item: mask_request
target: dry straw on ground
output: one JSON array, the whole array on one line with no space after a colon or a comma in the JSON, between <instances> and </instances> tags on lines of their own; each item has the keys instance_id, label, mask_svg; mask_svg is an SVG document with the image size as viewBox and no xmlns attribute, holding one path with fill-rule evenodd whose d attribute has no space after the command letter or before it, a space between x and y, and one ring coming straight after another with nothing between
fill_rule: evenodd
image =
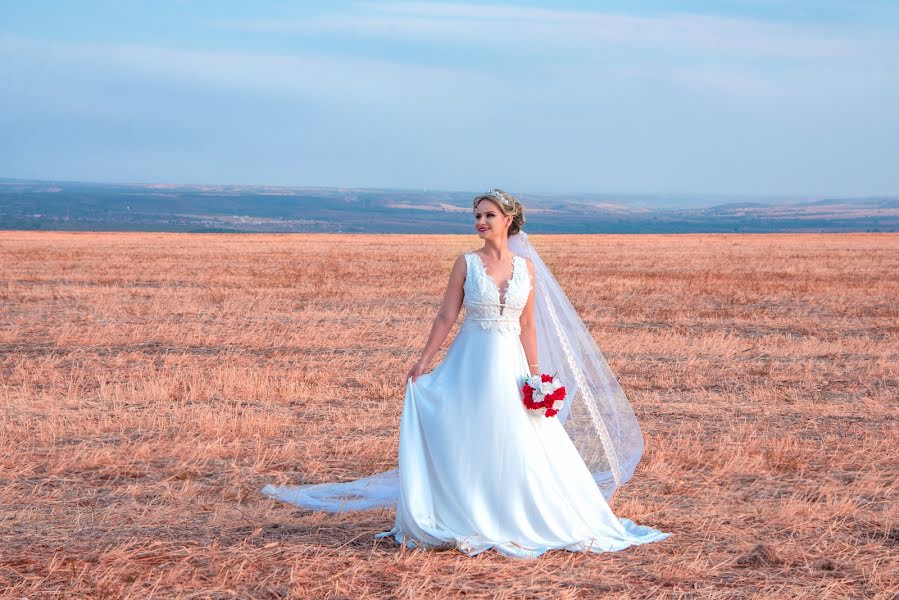
<instances>
[{"instance_id":1,"label":"dry straw on ground","mask_svg":"<svg viewBox=\"0 0 899 600\"><path fill-rule=\"evenodd\" d=\"M490 552L471 558L456 551L407 551L372 535L393 525L391 509L336 515L300 511L259 495L264 483L338 481L395 467L405 373L425 342L455 255L480 244L475 236L121 234L0 232L0 443L7 450L0 459L0 589L9 598L487 598L693 598L894 598L899 584L897 501L899 385L899 236L890 234L531 236L588 325L630 397L648 442L643 462L612 504L616 513L674 534L665 541L598 556L554 551L534 562L517 562Z\"/></svg>"}]
</instances>

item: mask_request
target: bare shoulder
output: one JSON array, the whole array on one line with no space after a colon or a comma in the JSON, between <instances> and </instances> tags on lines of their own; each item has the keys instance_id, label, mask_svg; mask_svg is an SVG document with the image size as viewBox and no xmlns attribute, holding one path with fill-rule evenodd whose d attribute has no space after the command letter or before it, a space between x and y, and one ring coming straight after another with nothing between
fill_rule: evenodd
<instances>
[{"instance_id":1,"label":"bare shoulder","mask_svg":"<svg viewBox=\"0 0 899 600\"><path fill-rule=\"evenodd\" d=\"M525 257L521 257L525 259L528 274L528 278L531 285L532 290L534 286L534 281L536 277L535 268L533 261L529 258Z\"/></svg>"},{"instance_id":2,"label":"bare shoulder","mask_svg":"<svg viewBox=\"0 0 899 600\"><path fill-rule=\"evenodd\" d=\"M453 263L452 272L460 272L464 274L467 270L467 262L466 257L467 251L458 255Z\"/></svg>"},{"instance_id":3,"label":"bare shoulder","mask_svg":"<svg viewBox=\"0 0 899 600\"><path fill-rule=\"evenodd\" d=\"M468 250L470 251L465 251L459 254L456 259L456 265L461 265L463 270L467 269L468 263L468 255L475 255L475 259L480 255L478 251L474 250Z\"/></svg>"}]
</instances>

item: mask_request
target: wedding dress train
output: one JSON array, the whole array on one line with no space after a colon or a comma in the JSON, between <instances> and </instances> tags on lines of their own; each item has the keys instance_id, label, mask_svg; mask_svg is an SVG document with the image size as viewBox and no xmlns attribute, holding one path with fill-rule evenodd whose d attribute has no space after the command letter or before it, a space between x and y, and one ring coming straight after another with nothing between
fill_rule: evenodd
<instances>
[{"instance_id":1,"label":"wedding dress train","mask_svg":"<svg viewBox=\"0 0 899 600\"><path fill-rule=\"evenodd\" d=\"M444 359L430 372L407 382L400 428L398 497L393 529L377 534L376 538L390 537L408 547L454 547L472 556L491 548L509 557L534 558L553 548L573 551L608 552L664 539L671 535L614 515L589 469L558 418L534 415L523 406L520 388L529 371L520 337L519 319L533 285L523 256L514 256L512 275L505 283L504 297L477 252L465 253L467 271L464 286L465 318Z\"/></svg>"}]
</instances>

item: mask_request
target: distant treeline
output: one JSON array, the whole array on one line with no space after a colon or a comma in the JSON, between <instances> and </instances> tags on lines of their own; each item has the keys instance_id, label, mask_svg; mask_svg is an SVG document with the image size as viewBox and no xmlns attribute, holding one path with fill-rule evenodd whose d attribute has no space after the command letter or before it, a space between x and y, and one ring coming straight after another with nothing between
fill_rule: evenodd
<instances>
[{"instance_id":1,"label":"distant treeline","mask_svg":"<svg viewBox=\"0 0 899 600\"><path fill-rule=\"evenodd\" d=\"M95 231L411 233L472 233L471 201L473 192L246 186L83 183L0 179L0 229ZM767 199L763 201L729 201L716 197L654 196L615 196L600 194L537 195L519 194L526 208L526 230L533 233L618 233L899 231L899 198L853 198Z\"/></svg>"}]
</instances>

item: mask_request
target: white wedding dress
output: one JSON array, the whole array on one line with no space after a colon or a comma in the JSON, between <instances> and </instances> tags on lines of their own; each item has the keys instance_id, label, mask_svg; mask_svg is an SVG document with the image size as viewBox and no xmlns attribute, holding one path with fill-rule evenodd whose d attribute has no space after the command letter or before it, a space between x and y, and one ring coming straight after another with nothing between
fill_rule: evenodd
<instances>
[{"instance_id":1,"label":"white wedding dress","mask_svg":"<svg viewBox=\"0 0 899 600\"><path fill-rule=\"evenodd\" d=\"M464 285L464 320L444 359L430 372L407 382L399 436L399 480L395 525L390 531L377 534L376 538L390 537L408 547L454 547L472 556L491 548L510 557L534 558L551 549L598 552L618 551L633 545L659 541L671 535L614 515L595 480L559 419L532 414L523 404L520 388L530 369L521 341L519 319L533 285L524 257L514 255L512 277L505 283L504 299L478 253L465 253L467 272Z\"/></svg>"}]
</instances>

